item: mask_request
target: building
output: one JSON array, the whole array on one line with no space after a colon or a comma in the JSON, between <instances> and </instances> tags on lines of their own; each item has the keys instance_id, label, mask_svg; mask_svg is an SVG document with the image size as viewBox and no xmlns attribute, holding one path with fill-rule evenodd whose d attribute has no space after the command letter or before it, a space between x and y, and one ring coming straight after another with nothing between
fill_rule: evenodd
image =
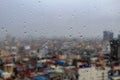
<instances>
[{"instance_id":1,"label":"building","mask_svg":"<svg viewBox=\"0 0 120 80\"><path fill-rule=\"evenodd\" d=\"M118 38L120 41L120 35L119 33Z\"/></svg>"},{"instance_id":2,"label":"building","mask_svg":"<svg viewBox=\"0 0 120 80\"><path fill-rule=\"evenodd\" d=\"M10 56L10 54L7 50L3 49L1 49L0 52L0 57Z\"/></svg>"},{"instance_id":3,"label":"building","mask_svg":"<svg viewBox=\"0 0 120 80\"><path fill-rule=\"evenodd\" d=\"M78 80L89 80L87 79L92 80L109 80L108 77L108 72L110 69L109 68L105 68L105 70L98 70L94 67L91 67L87 68L80 68L78 71L79 75L80 75Z\"/></svg>"},{"instance_id":4,"label":"building","mask_svg":"<svg viewBox=\"0 0 120 80\"><path fill-rule=\"evenodd\" d=\"M104 31L103 34L103 41L108 41L113 39L114 35L114 33L109 31Z\"/></svg>"},{"instance_id":5,"label":"building","mask_svg":"<svg viewBox=\"0 0 120 80\"><path fill-rule=\"evenodd\" d=\"M120 40L118 39L112 39L114 40L110 40L111 52L111 60L113 60L118 61L120 58Z\"/></svg>"}]
</instances>

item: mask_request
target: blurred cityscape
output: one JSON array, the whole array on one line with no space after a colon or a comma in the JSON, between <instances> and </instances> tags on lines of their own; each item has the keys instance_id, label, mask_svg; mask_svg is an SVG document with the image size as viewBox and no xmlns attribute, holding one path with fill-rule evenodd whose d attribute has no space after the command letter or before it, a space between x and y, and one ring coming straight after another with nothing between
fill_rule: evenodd
<instances>
[{"instance_id":1,"label":"blurred cityscape","mask_svg":"<svg viewBox=\"0 0 120 80\"><path fill-rule=\"evenodd\" d=\"M114 33L109 31L104 31L103 34L103 39L91 39L63 38L51 38L27 39L18 39L9 35L6 36L5 40L1 41L0 44L0 80L120 80L120 35L118 35L118 38L114 38Z\"/></svg>"}]
</instances>

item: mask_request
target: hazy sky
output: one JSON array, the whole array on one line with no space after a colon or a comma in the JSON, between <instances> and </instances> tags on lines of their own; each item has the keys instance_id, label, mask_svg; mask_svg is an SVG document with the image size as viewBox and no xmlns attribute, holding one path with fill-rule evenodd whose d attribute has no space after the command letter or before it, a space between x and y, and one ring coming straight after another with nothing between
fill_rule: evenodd
<instances>
[{"instance_id":1,"label":"hazy sky","mask_svg":"<svg viewBox=\"0 0 120 80\"><path fill-rule=\"evenodd\" d=\"M85 37L101 37L102 35L103 30L107 30L115 32L115 34L116 36L119 32L120 34L120 0L0 0L0 27L1 27L0 31L0 35L3 36L9 33L15 36L26 36L30 35L35 36L44 36L51 37L56 36L58 37L63 36L67 36L67 37L71 35L73 37L78 37L82 35Z\"/></svg>"}]
</instances>

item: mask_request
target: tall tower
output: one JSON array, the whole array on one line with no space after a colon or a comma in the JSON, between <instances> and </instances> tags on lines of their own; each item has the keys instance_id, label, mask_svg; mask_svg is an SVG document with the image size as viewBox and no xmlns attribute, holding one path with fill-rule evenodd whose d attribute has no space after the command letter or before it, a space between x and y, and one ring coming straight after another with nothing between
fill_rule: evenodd
<instances>
[{"instance_id":1,"label":"tall tower","mask_svg":"<svg viewBox=\"0 0 120 80\"><path fill-rule=\"evenodd\" d=\"M103 34L103 41L108 41L113 39L114 35L114 33L109 31L104 31Z\"/></svg>"},{"instance_id":2,"label":"tall tower","mask_svg":"<svg viewBox=\"0 0 120 80\"><path fill-rule=\"evenodd\" d=\"M119 33L118 38L120 41L120 35Z\"/></svg>"},{"instance_id":3,"label":"tall tower","mask_svg":"<svg viewBox=\"0 0 120 80\"><path fill-rule=\"evenodd\" d=\"M114 40L110 40L111 52L111 60L113 60L118 61L120 58L120 40L118 39L112 39Z\"/></svg>"}]
</instances>

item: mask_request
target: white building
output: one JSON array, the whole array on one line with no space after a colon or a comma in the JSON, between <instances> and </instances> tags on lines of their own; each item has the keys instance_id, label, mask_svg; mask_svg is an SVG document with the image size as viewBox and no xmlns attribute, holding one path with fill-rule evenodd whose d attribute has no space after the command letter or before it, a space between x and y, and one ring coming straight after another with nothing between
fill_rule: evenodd
<instances>
[{"instance_id":1,"label":"white building","mask_svg":"<svg viewBox=\"0 0 120 80\"><path fill-rule=\"evenodd\" d=\"M78 71L79 75L79 79L77 80L109 80L108 77L108 71L111 69L107 68L104 70L98 70L94 67L89 67L91 68L82 68L78 70L79 72Z\"/></svg>"}]
</instances>

